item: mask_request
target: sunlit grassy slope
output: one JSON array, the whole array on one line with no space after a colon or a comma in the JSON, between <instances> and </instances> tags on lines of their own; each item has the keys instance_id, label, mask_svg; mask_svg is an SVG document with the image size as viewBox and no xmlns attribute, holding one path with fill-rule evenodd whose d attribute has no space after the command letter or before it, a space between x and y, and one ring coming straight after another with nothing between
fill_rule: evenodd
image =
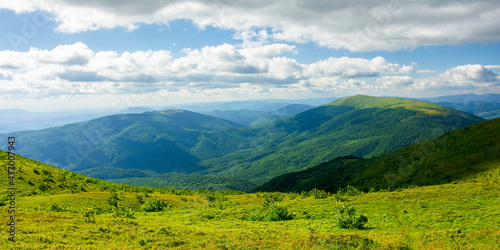
<instances>
[{"instance_id":1,"label":"sunlit grassy slope","mask_svg":"<svg viewBox=\"0 0 500 250\"><path fill-rule=\"evenodd\" d=\"M7 241L6 228L2 228L1 249L163 249L169 247L176 249L496 249L500 248L500 200L497 195L500 191L499 176L497 172L476 177L469 182L389 191L381 191L351 196L330 196L320 200L307 193L299 194L287 193L279 204L293 213L293 219L285 221L250 221L248 216L262 208L265 194L222 195L218 193L207 194L173 195L154 193L147 194L141 193L118 192L118 206L133 209L132 218L117 217L108 201L112 194L108 192L89 192L66 194L23 196L18 198L18 222L17 243ZM336 205L351 204L361 213L367 216L368 222L363 230L351 229L337 229L336 224ZM159 212L140 212L141 200L148 201L158 199L169 204L168 208ZM101 213L94 216L94 221L86 221L82 212L89 208ZM0 206L1 222L5 226L7 209Z\"/></svg>"},{"instance_id":2,"label":"sunlit grassy slope","mask_svg":"<svg viewBox=\"0 0 500 250\"><path fill-rule=\"evenodd\" d=\"M466 179L473 175L488 170L500 168L500 119L494 119L475 124L461 129L455 130L436 138L422 142L378 156L366 159L351 157L338 158L320 165L303 171L291 173L277 177L257 189L261 191L307 191L314 188L331 191L336 191L340 188L348 185L352 185L364 190L392 187L405 187L411 185L429 185L447 183L453 181Z\"/></svg>"},{"instance_id":3,"label":"sunlit grassy slope","mask_svg":"<svg viewBox=\"0 0 500 250\"><path fill-rule=\"evenodd\" d=\"M17 156L16 168L17 206L17 239L15 243L8 241L7 226L2 227L0 249L162 249L170 247L176 249L496 249L500 248L500 198L500 172L498 167L476 168L474 163L468 163L472 171L467 177L447 184L391 189L376 189L365 193L343 187L345 191L334 194L316 190L298 193L253 193L249 194L234 192L197 191L141 187L116 184L87 177L21 157ZM462 161L463 152L459 150L445 150L456 145L477 145L477 152L490 152L486 134L494 140L496 135L493 124L499 120L492 120L450 133L435 139L451 142L446 144L435 143L440 155L453 162ZM363 229L339 229L337 225L338 208L346 204L353 206L359 214L365 215L369 220ZM287 213L287 220L280 221L262 220L251 220L269 206L270 196L278 208ZM3 195L0 201L0 223L6 226L9 221L8 205ZM7 193L7 175L3 174L0 186L3 194ZM345 158L341 161L361 161L355 158ZM7 153L0 151L0 156L3 162ZM403 156L407 149L397 151ZM460 143L460 138L469 140Z\"/></svg>"}]
</instances>

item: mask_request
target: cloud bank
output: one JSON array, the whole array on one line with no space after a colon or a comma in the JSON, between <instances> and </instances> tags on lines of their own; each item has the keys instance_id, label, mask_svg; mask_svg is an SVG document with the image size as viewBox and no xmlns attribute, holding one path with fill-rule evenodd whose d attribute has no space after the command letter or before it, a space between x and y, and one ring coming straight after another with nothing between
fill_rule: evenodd
<instances>
[{"instance_id":1,"label":"cloud bank","mask_svg":"<svg viewBox=\"0 0 500 250\"><path fill-rule=\"evenodd\" d=\"M312 42L324 47L336 49L346 49L352 51L366 51L412 49L420 46L437 45L455 45L479 42L483 43L500 41L500 26L497 19L500 14L500 2L495 0L460 1L450 0L432 0L420 1L400 0L346 1L342 0L290 1L268 1L258 0L254 1L232 0L192 1L173 1L152 0L140 1L92 0L88 1L66 0L19 0L0 2L0 7L18 12L28 12L41 11L50 14L57 24L57 32L72 33L92 31L105 28L126 27L129 31L137 30L139 24L167 24L173 20L184 19L190 20L201 29L209 26L236 31L234 39L241 39L244 46L260 45L267 40L272 43L287 42Z\"/></svg>"},{"instance_id":2,"label":"cloud bank","mask_svg":"<svg viewBox=\"0 0 500 250\"><path fill-rule=\"evenodd\" d=\"M206 46L200 49L186 49L181 57L175 58L166 50L128 52L120 53L113 51L93 51L81 42L73 44L58 46L51 50L32 48L28 52L0 51L0 91L9 98L30 98L34 99L53 98L65 98L83 96L107 96L134 95L149 98L154 95L158 98L183 97L201 97L210 98L222 96L240 97L271 96L303 96L309 94L328 94L345 95L359 93L408 93L412 91L459 90L484 88L497 89L500 84L500 77L491 70L496 65L464 65L448 69L443 73L428 77L415 77L416 73L415 64L403 65L388 61L381 56L370 59L344 57L338 58L334 57L308 64L302 64L291 58L285 57L283 53L294 53L296 49L291 45L278 43L245 48L239 48L233 45Z\"/></svg>"}]
</instances>

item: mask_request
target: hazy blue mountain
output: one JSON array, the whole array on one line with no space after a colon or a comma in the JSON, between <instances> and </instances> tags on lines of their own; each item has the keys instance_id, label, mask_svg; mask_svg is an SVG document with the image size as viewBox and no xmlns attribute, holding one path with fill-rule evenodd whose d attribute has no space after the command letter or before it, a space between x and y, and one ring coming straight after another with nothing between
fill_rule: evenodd
<instances>
[{"instance_id":1,"label":"hazy blue mountain","mask_svg":"<svg viewBox=\"0 0 500 250\"><path fill-rule=\"evenodd\" d=\"M490 102L474 101L476 102L461 103L439 102L437 104L448 107L467 112L482 117L486 119L492 119L500 117L500 102Z\"/></svg>"},{"instance_id":2,"label":"hazy blue mountain","mask_svg":"<svg viewBox=\"0 0 500 250\"><path fill-rule=\"evenodd\" d=\"M500 94L486 94L482 95L470 94L465 94L461 95L452 95L444 96L429 98L417 98L420 100L435 103L441 102L458 103L482 102L499 102L500 104Z\"/></svg>"},{"instance_id":3,"label":"hazy blue mountain","mask_svg":"<svg viewBox=\"0 0 500 250\"><path fill-rule=\"evenodd\" d=\"M235 122L248 126L253 126L262 125L287 116L297 114L315 107L307 105L299 104L291 104L276 110L270 111L255 111L246 109L238 110L224 110L226 111L216 110L211 112L205 113L207 114Z\"/></svg>"}]
</instances>

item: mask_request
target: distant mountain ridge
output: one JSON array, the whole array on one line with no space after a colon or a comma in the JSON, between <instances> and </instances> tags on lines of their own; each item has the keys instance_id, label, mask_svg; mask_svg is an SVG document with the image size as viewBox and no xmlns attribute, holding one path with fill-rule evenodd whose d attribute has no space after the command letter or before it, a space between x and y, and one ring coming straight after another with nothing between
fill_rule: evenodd
<instances>
[{"instance_id":1,"label":"distant mountain ridge","mask_svg":"<svg viewBox=\"0 0 500 250\"><path fill-rule=\"evenodd\" d=\"M279 175L311 167L343 155L354 155L360 157L368 157L381 154L441 135L446 132L485 120L473 115L434 104L395 98L374 97L359 95L346 98L256 127L245 127L240 124L215 117L182 110L171 110L108 116L85 122L37 131L18 132L19 142L18 153L43 162L95 176L105 177L107 172L111 178L113 171L131 170L136 169L137 176L130 175L131 171L114 181L130 183L134 177L148 178L147 182L164 178L147 171L162 175L169 173L186 174L193 173L192 180L199 180L200 176L222 177L222 183L233 182L232 186L246 187L262 184ZM175 178L168 177L167 182L175 185Z\"/></svg>"},{"instance_id":2,"label":"distant mountain ridge","mask_svg":"<svg viewBox=\"0 0 500 250\"><path fill-rule=\"evenodd\" d=\"M256 126L265 124L284 117L300 113L310 109L314 108L314 106L305 105L301 104L291 104L276 110L270 111L257 111L245 109L237 110L224 110L226 111L217 110L210 112L206 113L206 114L231 121L236 122L248 126Z\"/></svg>"},{"instance_id":3,"label":"distant mountain ridge","mask_svg":"<svg viewBox=\"0 0 500 250\"><path fill-rule=\"evenodd\" d=\"M217 158L210 159L200 162L208 168L207 173L229 175L238 178L248 178L262 184L274 176L311 167L343 155L354 155L360 157L368 157L381 154L410 145L416 142L430 139L452 130L473 124L485 120L470 114L434 104L397 98L376 97L357 95L333 102L295 115L278 120L268 125L252 129L259 137L253 141L249 148L244 148Z\"/></svg>"}]
</instances>

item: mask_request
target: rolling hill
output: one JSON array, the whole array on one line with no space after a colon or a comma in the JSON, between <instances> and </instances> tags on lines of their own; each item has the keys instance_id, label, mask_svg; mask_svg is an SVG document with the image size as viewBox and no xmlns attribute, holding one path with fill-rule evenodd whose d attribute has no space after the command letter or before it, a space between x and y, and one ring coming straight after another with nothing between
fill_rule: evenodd
<instances>
[{"instance_id":1,"label":"rolling hill","mask_svg":"<svg viewBox=\"0 0 500 250\"><path fill-rule=\"evenodd\" d=\"M0 241L0 249L106 249L112 247L120 249L163 249L168 248L191 249L405 249L498 249L500 245L499 215L500 203L498 196L500 189L500 176L498 171L477 173L471 179L450 184L404 188L390 191L386 189L367 193L343 194L332 194L316 191L297 193L245 193L230 191L216 191L145 187L117 184L88 177L42 163L20 156L16 156L16 193L14 197L7 190L8 181L0 181L0 213L5 215L5 239ZM363 228L342 228L339 218L355 219L360 215L366 216L367 222ZM341 212L347 207L353 212L349 217ZM0 150L0 159L3 163L8 155ZM15 241L7 240L13 236L14 231Z\"/></svg>"},{"instance_id":2,"label":"rolling hill","mask_svg":"<svg viewBox=\"0 0 500 250\"><path fill-rule=\"evenodd\" d=\"M311 190L315 188L335 192L349 184L367 191L371 189L406 187L413 185L421 186L442 184L454 181L467 179L472 175L486 171L500 168L500 118L492 120L484 121L467 127L449 132L441 136L381 155L367 159L363 159L355 157L340 157L312 168L298 172L289 173L275 178L256 189L258 191L267 191L298 192Z\"/></svg>"},{"instance_id":3,"label":"rolling hill","mask_svg":"<svg viewBox=\"0 0 500 250\"><path fill-rule=\"evenodd\" d=\"M485 120L467 113L429 103L393 98L357 95L339 100L298 114L278 120L268 125L250 129L259 136L251 143L249 148L244 148L217 158L206 160L201 163L208 168L207 173L214 174L219 174L252 180L257 184L262 184L272 178L288 172L296 171L315 166L340 156L349 155L360 157L368 157L381 154L441 135L449 131L476 123Z\"/></svg>"},{"instance_id":4,"label":"rolling hill","mask_svg":"<svg viewBox=\"0 0 500 250\"><path fill-rule=\"evenodd\" d=\"M228 152L238 147L242 137L249 136L248 132L239 129L242 125L225 120L188 111L174 110L159 112L148 112L140 114L112 115L86 122L73 124L36 131L26 131L13 133L18 139L17 153L49 164L76 171L94 168L113 167L119 167L125 169L137 169L154 171L158 173L175 172L191 172L200 170L199 160L218 156Z\"/></svg>"},{"instance_id":5,"label":"rolling hill","mask_svg":"<svg viewBox=\"0 0 500 250\"><path fill-rule=\"evenodd\" d=\"M313 108L315 108L312 106L300 104L291 104L276 110L270 111L258 111L245 109L237 110L217 110L206 113L206 114L231 121L236 122L248 126L252 126L263 125L284 117L297 114Z\"/></svg>"},{"instance_id":6,"label":"rolling hill","mask_svg":"<svg viewBox=\"0 0 500 250\"><path fill-rule=\"evenodd\" d=\"M359 157L368 157L378 155L438 136L449 131L485 120L467 113L429 103L392 98L363 96L359 95L340 100L257 127L248 127L216 117L180 110L172 110L134 114L109 116L85 122L36 131L15 132L19 143L17 150L19 154L53 165L92 176L124 183L199 188L233 188L249 190L279 175L308 168L343 155L353 155ZM213 186L211 180L218 184Z\"/></svg>"}]
</instances>

